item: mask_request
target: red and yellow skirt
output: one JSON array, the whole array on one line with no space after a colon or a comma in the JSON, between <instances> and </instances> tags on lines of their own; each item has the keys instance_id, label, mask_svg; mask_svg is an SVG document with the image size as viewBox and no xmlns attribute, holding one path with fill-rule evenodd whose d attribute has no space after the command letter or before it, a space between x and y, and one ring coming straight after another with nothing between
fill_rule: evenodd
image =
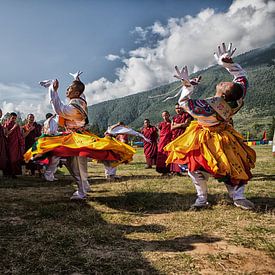
<instances>
[{"instance_id":1,"label":"red and yellow skirt","mask_svg":"<svg viewBox=\"0 0 275 275\"><path fill-rule=\"evenodd\" d=\"M82 156L89 157L96 160L101 161L111 161L113 167L121 163L126 163L131 161L135 152L136 152L134 148L113 138L109 137L100 138L97 136L89 132L78 133L76 132L71 133L65 133L61 135L51 136L43 136L39 137L35 144L24 154L24 158L25 162L29 162L32 158L36 159L35 158L52 155L64 157L75 156Z\"/></svg>"},{"instance_id":2,"label":"red and yellow skirt","mask_svg":"<svg viewBox=\"0 0 275 275\"><path fill-rule=\"evenodd\" d=\"M182 164L187 164L189 171L193 171L203 169L211 174L216 178L224 179L234 185L247 182L252 176L250 170L255 167L256 155L255 151L243 142L244 139L242 135L235 130L231 125L224 123L214 126L208 127L199 125L197 121L192 121L190 125L183 134L173 141L165 146L164 150L170 152L166 161L167 164L173 163Z\"/></svg>"}]
</instances>

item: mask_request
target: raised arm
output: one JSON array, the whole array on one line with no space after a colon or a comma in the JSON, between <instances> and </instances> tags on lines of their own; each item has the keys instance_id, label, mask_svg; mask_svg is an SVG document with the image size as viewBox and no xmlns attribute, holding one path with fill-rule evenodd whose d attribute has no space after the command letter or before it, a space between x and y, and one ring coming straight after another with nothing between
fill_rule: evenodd
<instances>
[{"instance_id":1,"label":"raised arm","mask_svg":"<svg viewBox=\"0 0 275 275\"><path fill-rule=\"evenodd\" d=\"M68 119L73 120L77 114L78 113L77 109L70 105L65 105L60 99L58 93L59 83L57 79L53 80L47 80L39 82L40 85L44 87L49 89L49 96L52 107L55 113L61 116L61 117L65 117Z\"/></svg>"},{"instance_id":2,"label":"raised arm","mask_svg":"<svg viewBox=\"0 0 275 275\"><path fill-rule=\"evenodd\" d=\"M222 46L218 46L218 51L214 53L214 56L218 64L225 68L233 77L233 82L241 85L243 90L243 97L245 97L247 88L248 86L247 75L244 69L238 64L233 62L233 61L232 57L236 50L236 48L232 49L232 43L229 43L229 45L227 49L224 42L223 44L222 42Z\"/></svg>"},{"instance_id":3,"label":"raised arm","mask_svg":"<svg viewBox=\"0 0 275 275\"><path fill-rule=\"evenodd\" d=\"M180 71L176 65L175 68L177 74L173 76L175 77L180 80L181 80L183 86L182 88L180 97L178 102L181 107L187 99L188 100L195 89L198 85L201 79L201 76L197 77L198 78L189 79L188 70L187 66L184 66Z\"/></svg>"}]
</instances>

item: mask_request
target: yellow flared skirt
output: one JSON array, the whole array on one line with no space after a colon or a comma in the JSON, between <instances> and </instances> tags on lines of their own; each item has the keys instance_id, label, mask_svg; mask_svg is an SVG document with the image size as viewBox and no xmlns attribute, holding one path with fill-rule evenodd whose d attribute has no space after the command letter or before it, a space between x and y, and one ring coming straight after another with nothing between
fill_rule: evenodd
<instances>
[{"instance_id":1,"label":"yellow flared skirt","mask_svg":"<svg viewBox=\"0 0 275 275\"><path fill-rule=\"evenodd\" d=\"M207 127L199 125L197 121L193 121L183 134L169 144L165 146L164 150L170 152L166 161L167 164L172 163L187 164L189 171L194 171L199 169L203 169L210 173L217 178L225 178L233 184L245 183L252 177L250 170L255 167L256 155L255 151L243 142L244 138L228 123L223 123L216 126Z\"/></svg>"},{"instance_id":2,"label":"yellow flared skirt","mask_svg":"<svg viewBox=\"0 0 275 275\"><path fill-rule=\"evenodd\" d=\"M103 161L111 161L114 167L120 163L126 163L131 161L135 153L135 149L130 146L115 139L110 137L101 138L89 132L79 133L73 132L65 134L56 136L43 136L39 137L35 144L24 154L24 158L25 162L27 162L34 157L47 155L47 154L66 157L71 156L84 156L92 158L96 160Z\"/></svg>"}]
</instances>

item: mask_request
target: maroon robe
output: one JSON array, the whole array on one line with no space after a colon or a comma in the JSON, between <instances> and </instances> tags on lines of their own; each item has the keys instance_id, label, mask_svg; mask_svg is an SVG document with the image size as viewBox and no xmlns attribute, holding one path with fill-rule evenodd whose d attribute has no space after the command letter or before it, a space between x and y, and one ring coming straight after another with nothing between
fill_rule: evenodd
<instances>
[{"instance_id":1,"label":"maroon robe","mask_svg":"<svg viewBox=\"0 0 275 275\"><path fill-rule=\"evenodd\" d=\"M146 160L147 165L150 167L156 164L157 154L157 147L158 131L156 127L151 125L150 126L146 128L144 126L141 131L141 132L145 137L151 141L152 142L148 142L144 140L144 153Z\"/></svg>"},{"instance_id":2,"label":"maroon robe","mask_svg":"<svg viewBox=\"0 0 275 275\"><path fill-rule=\"evenodd\" d=\"M0 123L0 170L5 170L7 168L8 160L7 142L7 141L6 137L4 133L4 129L2 125Z\"/></svg>"},{"instance_id":3,"label":"maroon robe","mask_svg":"<svg viewBox=\"0 0 275 275\"><path fill-rule=\"evenodd\" d=\"M171 125L171 121L168 122L164 121L162 122L160 122L158 126L159 132L159 136L158 149L156 165L156 171L164 174L169 173L170 169L170 166L166 166L166 164L165 162L167 158L168 154L168 152L163 151L163 149L171 140L172 136Z\"/></svg>"},{"instance_id":4,"label":"maroon robe","mask_svg":"<svg viewBox=\"0 0 275 275\"><path fill-rule=\"evenodd\" d=\"M38 138L41 134L42 128L43 127L35 122L33 124L34 128L33 130L29 132L29 133L25 138L25 152L35 143L37 136ZM27 124L22 127L23 133L27 132L29 130L30 126L30 125Z\"/></svg>"},{"instance_id":5,"label":"maroon robe","mask_svg":"<svg viewBox=\"0 0 275 275\"><path fill-rule=\"evenodd\" d=\"M7 169L4 170L4 174L7 175L13 176L22 174L21 164L23 160L24 146L24 139L19 125L17 125L13 131L9 134L7 139L8 157L8 165ZM8 130L8 131L12 129L15 124L13 121L7 121L4 127Z\"/></svg>"},{"instance_id":6,"label":"maroon robe","mask_svg":"<svg viewBox=\"0 0 275 275\"><path fill-rule=\"evenodd\" d=\"M33 130L29 132L29 133L25 138L25 152L30 148L32 147L36 140L41 134L42 130L42 126L41 125L34 122L33 124L34 128ZM40 171L41 168L42 170L42 166L31 161L26 164L26 169L30 170L32 175L34 175L36 170ZM22 129L24 133L28 131L32 125L26 124L22 127Z\"/></svg>"},{"instance_id":7,"label":"maroon robe","mask_svg":"<svg viewBox=\"0 0 275 275\"><path fill-rule=\"evenodd\" d=\"M185 112L181 114L176 114L173 118L173 122L177 124L185 123L189 118L189 120L194 119L187 113ZM180 127L182 128L177 128L172 130L172 140L174 140L178 137L183 134L186 128L187 127ZM170 171L174 173L180 173L181 171L180 167L176 164L172 163L170 166Z\"/></svg>"}]
</instances>

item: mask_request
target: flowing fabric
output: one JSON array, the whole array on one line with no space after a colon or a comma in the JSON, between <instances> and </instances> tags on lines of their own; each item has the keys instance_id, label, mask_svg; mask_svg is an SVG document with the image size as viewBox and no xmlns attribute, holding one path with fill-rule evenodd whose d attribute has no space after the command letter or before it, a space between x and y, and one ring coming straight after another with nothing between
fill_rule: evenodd
<instances>
[{"instance_id":1,"label":"flowing fabric","mask_svg":"<svg viewBox=\"0 0 275 275\"><path fill-rule=\"evenodd\" d=\"M245 184L252 176L250 170L255 167L256 155L255 151L243 142L244 138L228 123L223 123L219 125L207 127L205 126L199 125L197 121L192 121L190 125L186 130L185 133L167 145L164 150L170 153L165 163L187 164L190 172L200 169L203 169L214 176L234 185Z\"/></svg>"},{"instance_id":2,"label":"flowing fabric","mask_svg":"<svg viewBox=\"0 0 275 275\"><path fill-rule=\"evenodd\" d=\"M190 120L194 119L187 113L185 112L181 114L176 114L173 118L173 122L178 124L185 123L188 119ZM177 128L172 130L172 140L174 140L182 134L183 134L186 128L186 125L185 127ZM170 167L170 171L174 173L180 173L181 171L181 170L178 164L174 163L171 163Z\"/></svg>"},{"instance_id":3,"label":"flowing fabric","mask_svg":"<svg viewBox=\"0 0 275 275\"><path fill-rule=\"evenodd\" d=\"M151 142L144 140L144 154L146 159L147 165L151 166L155 164L156 164L157 152L157 146L158 132L156 127L151 125L150 126L146 128L144 127L141 131L141 133Z\"/></svg>"},{"instance_id":4,"label":"flowing fabric","mask_svg":"<svg viewBox=\"0 0 275 275\"><path fill-rule=\"evenodd\" d=\"M93 134L88 132L80 133L74 132L69 133L65 133L61 135L57 136L52 136L42 135L32 147L25 153L24 158L27 163L32 157L39 156L39 157L48 153L52 155L64 157L75 156L83 156L92 158L96 160L103 161L107 160L112 162L112 166L116 166L121 163L126 163L132 160L135 150L130 146L110 137L99 138L99 137Z\"/></svg>"}]
</instances>

